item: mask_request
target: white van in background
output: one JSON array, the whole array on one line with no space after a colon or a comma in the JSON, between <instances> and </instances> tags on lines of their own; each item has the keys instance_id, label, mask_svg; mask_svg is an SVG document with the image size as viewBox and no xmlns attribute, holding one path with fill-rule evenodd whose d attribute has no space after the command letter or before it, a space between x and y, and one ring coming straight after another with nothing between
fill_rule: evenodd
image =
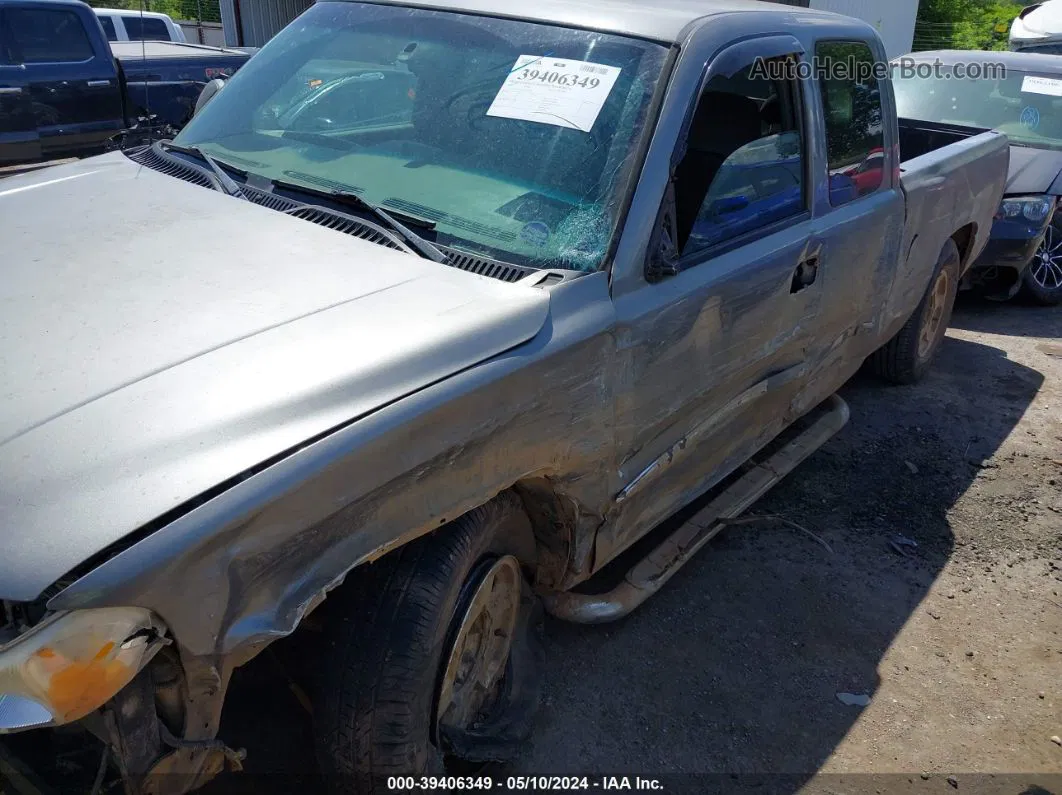
<instances>
[{"instance_id":1,"label":"white van in background","mask_svg":"<svg viewBox=\"0 0 1062 795\"><path fill-rule=\"evenodd\" d=\"M1062 54L1062 0L1047 0L1045 2L1025 7L1012 24L1009 41L1009 49L1013 51L1024 51L1051 54Z\"/></svg>"},{"instance_id":2,"label":"white van in background","mask_svg":"<svg viewBox=\"0 0 1062 795\"><path fill-rule=\"evenodd\" d=\"M109 41L135 41L148 40L169 41L181 43L187 42L184 32L167 14L152 12L144 12L120 9L94 8Z\"/></svg>"}]
</instances>

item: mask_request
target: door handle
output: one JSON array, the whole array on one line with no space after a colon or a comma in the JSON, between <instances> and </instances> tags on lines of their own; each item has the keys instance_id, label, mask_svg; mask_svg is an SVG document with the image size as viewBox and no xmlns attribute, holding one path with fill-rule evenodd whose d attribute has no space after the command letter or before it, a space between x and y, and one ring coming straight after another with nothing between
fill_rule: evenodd
<instances>
[{"instance_id":1,"label":"door handle","mask_svg":"<svg viewBox=\"0 0 1062 795\"><path fill-rule=\"evenodd\" d=\"M791 295L801 291L814 283L817 277L819 262L818 254L809 256L801 261L796 268L791 285Z\"/></svg>"},{"instance_id":2,"label":"door handle","mask_svg":"<svg viewBox=\"0 0 1062 795\"><path fill-rule=\"evenodd\" d=\"M88 87L101 87L110 85L110 80L90 80L86 82Z\"/></svg>"},{"instance_id":3,"label":"door handle","mask_svg":"<svg viewBox=\"0 0 1062 795\"><path fill-rule=\"evenodd\" d=\"M21 93L22 89L21 87L0 87L0 95L16 94Z\"/></svg>"}]
</instances>

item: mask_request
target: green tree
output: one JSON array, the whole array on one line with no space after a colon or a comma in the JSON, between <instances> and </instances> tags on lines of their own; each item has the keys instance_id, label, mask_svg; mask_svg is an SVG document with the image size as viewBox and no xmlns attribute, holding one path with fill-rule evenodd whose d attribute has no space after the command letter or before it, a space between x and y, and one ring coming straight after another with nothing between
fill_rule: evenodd
<instances>
[{"instance_id":1,"label":"green tree","mask_svg":"<svg viewBox=\"0 0 1062 795\"><path fill-rule=\"evenodd\" d=\"M949 49L1006 50L1011 23L1025 5L1014 0L920 0L913 50Z\"/></svg>"},{"instance_id":2,"label":"green tree","mask_svg":"<svg viewBox=\"0 0 1062 795\"><path fill-rule=\"evenodd\" d=\"M126 9L137 11L141 10L154 12L165 13L175 20L199 20L213 22L221 22L219 0L86 0L90 6L111 8Z\"/></svg>"}]
</instances>

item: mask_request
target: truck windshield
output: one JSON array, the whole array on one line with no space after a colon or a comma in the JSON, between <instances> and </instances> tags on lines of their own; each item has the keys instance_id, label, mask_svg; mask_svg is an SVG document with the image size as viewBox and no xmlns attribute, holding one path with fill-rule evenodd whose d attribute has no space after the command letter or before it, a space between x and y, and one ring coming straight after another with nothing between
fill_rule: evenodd
<instances>
[{"instance_id":1,"label":"truck windshield","mask_svg":"<svg viewBox=\"0 0 1062 795\"><path fill-rule=\"evenodd\" d=\"M894 78L898 115L904 118L998 130L1006 133L1013 143L1044 149L1062 149L1062 72L1052 75L1021 71L1008 67L1002 79L949 79L943 74L931 77L904 76Z\"/></svg>"},{"instance_id":2,"label":"truck windshield","mask_svg":"<svg viewBox=\"0 0 1062 795\"><path fill-rule=\"evenodd\" d=\"M627 37L518 21L367 3L319 2L271 40L177 136L175 144L198 147L224 163L273 180L319 189L355 192L374 205L433 221L438 243L524 265L589 270L601 267L628 191L654 92L663 75L667 47Z\"/></svg>"}]
</instances>

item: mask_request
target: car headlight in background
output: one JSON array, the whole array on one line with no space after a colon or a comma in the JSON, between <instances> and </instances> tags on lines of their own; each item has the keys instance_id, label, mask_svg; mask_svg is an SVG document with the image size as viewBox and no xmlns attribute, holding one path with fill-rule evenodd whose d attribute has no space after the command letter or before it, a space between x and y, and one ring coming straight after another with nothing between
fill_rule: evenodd
<instances>
[{"instance_id":1,"label":"car headlight in background","mask_svg":"<svg viewBox=\"0 0 1062 795\"><path fill-rule=\"evenodd\" d=\"M1016 197L1004 199L1001 205L997 218L1004 218L1011 220L1022 218L1032 223L1042 223L1047 219L1054 207L1054 197L1034 196L1032 197Z\"/></svg>"},{"instance_id":2,"label":"car headlight in background","mask_svg":"<svg viewBox=\"0 0 1062 795\"><path fill-rule=\"evenodd\" d=\"M101 706L133 679L164 643L162 626L149 611L138 608L102 608L62 613L48 619L0 649L0 734L38 726L62 724L77 720Z\"/></svg>"}]
</instances>

